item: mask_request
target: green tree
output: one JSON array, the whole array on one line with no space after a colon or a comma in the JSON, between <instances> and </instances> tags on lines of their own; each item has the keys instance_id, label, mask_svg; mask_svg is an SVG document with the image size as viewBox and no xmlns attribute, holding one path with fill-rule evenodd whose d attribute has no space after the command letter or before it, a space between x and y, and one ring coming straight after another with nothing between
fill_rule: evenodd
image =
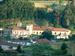
<instances>
[{"instance_id":1,"label":"green tree","mask_svg":"<svg viewBox=\"0 0 75 56\"><path fill-rule=\"evenodd\" d=\"M75 41L75 34L72 34L69 39L72 41Z\"/></svg>"},{"instance_id":2,"label":"green tree","mask_svg":"<svg viewBox=\"0 0 75 56\"><path fill-rule=\"evenodd\" d=\"M19 45L18 44L16 51L20 53L22 52L21 46Z\"/></svg>"},{"instance_id":3,"label":"green tree","mask_svg":"<svg viewBox=\"0 0 75 56\"><path fill-rule=\"evenodd\" d=\"M75 22L75 15L74 17L75 13L74 9L75 7L72 2L69 2L65 8L62 12L61 20L61 24L63 27L70 28L68 27L73 28L74 28Z\"/></svg>"},{"instance_id":4,"label":"green tree","mask_svg":"<svg viewBox=\"0 0 75 56\"><path fill-rule=\"evenodd\" d=\"M1 14L0 18L6 19L11 18L9 19L16 18L23 18L32 19L33 17L33 12L34 14L33 10L34 8L32 3L28 1L24 0L14 0L16 1L12 0L4 0L4 2L0 4L0 16Z\"/></svg>"},{"instance_id":5,"label":"green tree","mask_svg":"<svg viewBox=\"0 0 75 56\"><path fill-rule=\"evenodd\" d=\"M50 56L53 50L49 44L40 43L38 44L34 44L30 47L32 47L32 56Z\"/></svg>"},{"instance_id":6,"label":"green tree","mask_svg":"<svg viewBox=\"0 0 75 56\"><path fill-rule=\"evenodd\" d=\"M45 19L46 15L46 11L47 13L46 9L38 8L37 7L34 11L34 16L35 20L34 18L36 24L41 26L42 25L47 25L47 20Z\"/></svg>"},{"instance_id":7,"label":"green tree","mask_svg":"<svg viewBox=\"0 0 75 56\"><path fill-rule=\"evenodd\" d=\"M61 17L61 14L65 7L65 6L54 4L52 4L51 7L53 10L52 12L49 12L47 16L49 20L48 21L53 24L54 27L61 27L60 21Z\"/></svg>"},{"instance_id":8,"label":"green tree","mask_svg":"<svg viewBox=\"0 0 75 56\"><path fill-rule=\"evenodd\" d=\"M61 46L62 55L63 54L67 54L68 51L67 50L68 47L66 43L63 43Z\"/></svg>"},{"instance_id":9,"label":"green tree","mask_svg":"<svg viewBox=\"0 0 75 56\"><path fill-rule=\"evenodd\" d=\"M55 11L51 11L53 12L47 12L46 17L49 23L52 24L53 24L54 28L56 24L57 26L57 21L55 13Z\"/></svg>"},{"instance_id":10,"label":"green tree","mask_svg":"<svg viewBox=\"0 0 75 56\"><path fill-rule=\"evenodd\" d=\"M49 40L54 39L54 36L53 36L51 31L47 30L45 31L41 34L40 38L45 38Z\"/></svg>"},{"instance_id":11,"label":"green tree","mask_svg":"<svg viewBox=\"0 0 75 56\"><path fill-rule=\"evenodd\" d=\"M3 52L3 50L1 46L0 47L0 52Z\"/></svg>"}]
</instances>

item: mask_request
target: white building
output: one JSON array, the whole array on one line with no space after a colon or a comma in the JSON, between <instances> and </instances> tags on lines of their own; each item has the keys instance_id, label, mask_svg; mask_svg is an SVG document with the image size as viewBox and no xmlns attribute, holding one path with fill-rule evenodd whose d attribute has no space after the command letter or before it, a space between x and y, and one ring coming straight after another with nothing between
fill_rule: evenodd
<instances>
[{"instance_id":1,"label":"white building","mask_svg":"<svg viewBox=\"0 0 75 56\"><path fill-rule=\"evenodd\" d=\"M11 36L14 38L24 37L28 37L29 33L28 34L29 31L19 27L13 27L11 31Z\"/></svg>"},{"instance_id":2,"label":"white building","mask_svg":"<svg viewBox=\"0 0 75 56\"><path fill-rule=\"evenodd\" d=\"M55 35L57 39L63 38L63 39L67 38L68 39L71 32L72 31L64 28L54 28L42 26L37 26L30 24L32 25L27 25L27 29L29 33L30 36L32 34L41 35L42 33L43 32L47 29L51 31L52 31L52 35Z\"/></svg>"},{"instance_id":3,"label":"white building","mask_svg":"<svg viewBox=\"0 0 75 56\"><path fill-rule=\"evenodd\" d=\"M52 28L49 30L51 30L53 35L56 36L57 39L63 38L64 39L68 39L71 32L70 30L63 28Z\"/></svg>"},{"instance_id":4,"label":"white building","mask_svg":"<svg viewBox=\"0 0 75 56\"><path fill-rule=\"evenodd\" d=\"M41 35L43 31L44 32L45 30L47 30L47 29L49 30L52 31L52 35L56 36L57 39L64 38L65 39L65 38L68 38L69 35L70 35L71 31L69 30L64 28L51 28L51 27L46 27L46 26L37 26L37 25L29 24L26 26L26 29L20 27L12 27L11 30L9 31L11 34L10 35L12 36L12 38L19 38L19 37L24 37L24 38L30 36L31 34L35 34L35 35ZM7 30L6 30L7 31ZM7 32L6 33L7 33Z\"/></svg>"}]
</instances>

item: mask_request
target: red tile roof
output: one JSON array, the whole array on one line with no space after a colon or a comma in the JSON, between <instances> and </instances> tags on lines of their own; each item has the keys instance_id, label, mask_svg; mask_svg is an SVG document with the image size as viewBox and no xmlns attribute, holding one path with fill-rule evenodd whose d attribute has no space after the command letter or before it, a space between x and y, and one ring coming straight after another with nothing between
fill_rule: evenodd
<instances>
[{"instance_id":1,"label":"red tile roof","mask_svg":"<svg viewBox=\"0 0 75 56\"><path fill-rule=\"evenodd\" d=\"M68 29L62 28L48 28L52 31L70 31Z\"/></svg>"},{"instance_id":2,"label":"red tile roof","mask_svg":"<svg viewBox=\"0 0 75 56\"><path fill-rule=\"evenodd\" d=\"M41 26L33 26L33 30L44 30L48 28L49 27Z\"/></svg>"},{"instance_id":3,"label":"red tile roof","mask_svg":"<svg viewBox=\"0 0 75 56\"><path fill-rule=\"evenodd\" d=\"M37 43L50 43L50 41L46 39L37 39L37 41L36 39Z\"/></svg>"},{"instance_id":4,"label":"red tile roof","mask_svg":"<svg viewBox=\"0 0 75 56\"><path fill-rule=\"evenodd\" d=\"M32 30L42 31L46 30L57 31L70 31L68 29L62 28L57 28L45 26L41 26L33 25L33 29ZM25 28L17 27L8 27L14 30L27 30Z\"/></svg>"},{"instance_id":5,"label":"red tile roof","mask_svg":"<svg viewBox=\"0 0 75 56\"><path fill-rule=\"evenodd\" d=\"M68 29L62 28L57 28L44 26L33 26L33 30L46 30L47 29L53 31L70 31Z\"/></svg>"}]
</instances>

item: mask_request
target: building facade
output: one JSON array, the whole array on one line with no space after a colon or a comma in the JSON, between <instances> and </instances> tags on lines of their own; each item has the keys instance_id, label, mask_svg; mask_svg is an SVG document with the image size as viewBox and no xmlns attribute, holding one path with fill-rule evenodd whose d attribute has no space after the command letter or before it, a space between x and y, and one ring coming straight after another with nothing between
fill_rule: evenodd
<instances>
[{"instance_id":1,"label":"building facade","mask_svg":"<svg viewBox=\"0 0 75 56\"><path fill-rule=\"evenodd\" d=\"M63 28L52 28L51 30L53 35L56 36L57 39L61 39L60 38L64 39L68 39L71 32L70 30Z\"/></svg>"},{"instance_id":2,"label":"building facade","mask_svg":"<svg viewBox=\"0 0 75 56\"><path fill-rule=\"evenodd\" d=\"M30 35L33 34L37 35L41 35L42 33L43 32L48 29L49 30L52 32L52 35L56 36L57 39L63 38L64 39L68 38L66 39L68 39L71 32L70 30L63 28L59 28L49 27L41 26L37 26L30 24L32 25L27 25L27 29Z\"/></svg>"},{"instance_id":3,"label":"building facade","mask_svg":"<svg viewBox=\"0 0 75 56\"><path fill-rule=\"evenodd\" d=\"M13 29L12 27L11 34L12 38L13 38L25 37L23 38L28 37L29 34L28 31L22 28L18 27L14 27Z\"/></svg>"},{"instance_id":4,"label":"building facade","mask_svg":"<svg viewBox=\"0 0 75 56\"><path fill-rule=\"evenodd\" d=\"M22 37L24 38L29 36L33 34L36 35L41 35L43 31L44 32L46 30L50 30L52 33L52 35L56 36L57 39L63 38L63 39L67 38L68 39L71 32L70 30L63 28L56 28L52 27L40 26L35 25L31 24L29 24L25 27L27 28L17 27L13 27L7 30L6 28L5 33L4 35L7 36L5 35L9 35L13 38L17 38Z\"/></svg>"}]
</instances>

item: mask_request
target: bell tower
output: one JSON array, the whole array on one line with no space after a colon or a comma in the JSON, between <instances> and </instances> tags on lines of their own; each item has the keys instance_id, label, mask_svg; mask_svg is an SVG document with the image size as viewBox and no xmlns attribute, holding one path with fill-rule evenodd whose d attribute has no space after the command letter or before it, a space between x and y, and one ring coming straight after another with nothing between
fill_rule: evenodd
<instances>
[{"instance_id":1,"label":"bell tower","mask_svg":"<svg viewBox=\"0 0 75 56\"><path fill-rule=\"evenodd\" d=\"M29 35L31 35L33 31L33 24L28 24L26 27L26 29L29 33Z\"/></svg>"}]
</instances>

